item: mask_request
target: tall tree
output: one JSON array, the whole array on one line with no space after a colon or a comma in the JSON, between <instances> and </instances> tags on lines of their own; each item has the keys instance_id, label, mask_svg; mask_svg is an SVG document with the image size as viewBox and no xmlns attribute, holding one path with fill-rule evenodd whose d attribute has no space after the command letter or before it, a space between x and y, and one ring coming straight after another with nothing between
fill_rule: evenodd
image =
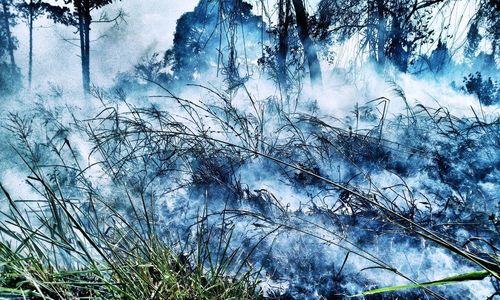
<instances>
[{"instance_id":1,"label":"tall tree","mask_svg":"<svg viewBox=\"0 0 500 300\"><path fill-rule=\"evenodd\" d=\"M475 21L485 29L485 33L483 37L489 40L491 44L491 56L495 61L500 53L499 54L498 48L500 45L500 1L496 0L479 0Z\"/></svg>"},{"instance_id":2,"label":"tall tree","mask_svg":"<svg viewBox=\"0 0 500 300\"><path fill-rule=\"evenodd\" d=\"M12 33L11 28L15 23L14 15L11 12L11 8L12 2L9 0L1 0L0 17L0 96L10 94L15 92L21 87L21 77L15 59L14 52L17 45L17 41Z\"/></svg>"},{"instance_id":3,"label":"tall tree","mask_svg":"<svg viewBox=\"0 0 500 300\"><path fill-rule=\"evenodd\" d=\"M240 73L248 73L252 71L250 62L257 59L257 45L250 45L247 40L256 40L261 36L262 18L253 15L251 5L244 1L238 0L200 0L194 10L184 14L178 19L174 37L174 44L171 52L173 56L172 67L175 79L189 81L198 79L200 74L207 72L212 65L217 65L217 76L223 75L231 88L236 88L245 80L245 76L240 77Z\"/></svg>"},{"instance_id":4,"label":"tall tree","mask_svg":"<svg viewBox=\"0 0 500 300\"><path fill-rule=\"evenodd\" d=\"M278 80L282 85L286 86L287 80L287 67L286 62L289 49L289 31L291 24L291 4L290 0L279 0L278 5L279 12L278 31L278 43L277 66L277 74Z\"/></svg>"},{"instance_id":5,"label":"tall tree","mask_svg":"<svg viewBox=\"0 0 500 300\"><path fill-rule=\"evenodd\" d=\"M75 0L74 3L77 12L78 28L80 40L81 61L82 69L82 78L83 88L85 95L88 95L90 91L90 35L91 23L92 19L91 14L92 5L90 0Z\"/></svg>"},{"instance_id":6,"label":"tall tree","mask_svg":"<svg viewBox=\"0 0 500 300\"><path fill-rule=\"evenodd\" d=\"M375 7L373 7L375 19L374 20L374 26L370 26L373 28L375 25L376 39L375 50L377 54L376 61L382 66L385 62L385 51L386 29L386 18L384 14L384 0L375 0Z\"/></svg>"},{"instance_id":7,"label":"tall tree","mask_svg":"<svg viewBox=\"0 0 500 300\"><path fill-rule=\"evenodd\" d=\"M315 18L308 15L305 4L303 0L276 0L277 14L271 13L262 0L263 13L267 18L270 26L268 31L274 34L275 40L272 47L266 47L266 52L261 60L263 64L272 66L273 74L277 79L281 86L286 89L290 73L289 70L292 65L301 70L302 60L301 54L303 57L303 62L307 67L312 85L321 84L322 78L322 74L316 46L311 31L315 25ZM273 20L272 15L277 15L277 23Z\"/></svg>"},{"instance_id":8,"label":"tall tree","mask_svg":"<svg viewBox=\"0 0 500 300\"><path fill-rule=\"evenodd\" d=\"M481 41L482 37L479 32L478 23L477 21L471 24L468 31L467 36L465 48L464 52L464 56L471 62L474 58L478 49L480 41Z\"/></svg>"},{"instance_id":9,"label":"tall tree","mask_svg":"<svg viewBox=\"0 0 500 300\"><path fill-rule=\"evenodd\" d=\"M16 7L21 17L28 26L29 34L28 75L28 81L30 90L31 90L33 73L33 53L34 31L34 23L41 15L46 15L55 22L62 23L67 25L71 23L69 12L70 12L68 8L57 6L41 0L30 0L27 2L23 0L16 4Z\"/></svg>"},{"instance_id":10,"label":"tall tree","mask_svg":"<svg viewBox=\"0 0 500 300\"><path fill-rule=\"evenodd\" d=\"M449 0L402 0L398 1L388 0L355 0L351 1L329 0L321 0L318 9L320 23L320 36L334 34L342 40L346 40L356 33L363 33L368 40L361 44L376 48L370 50L371 55L378 64L384 64L387 59L402 71L406 72L409 64L416 51L417 46L433 41L432 37L435 31L430 28L432 17L432 9L439 5L443 5Z\"/></svg>"},{"instance_id":11,"label":"tall tree","mask_svg":"<svg viewBox=\"0 0 500 300\"><path fill-rule=\"evenodd\" d=\"M108 23L117 22L123 18L123 13L120 11L117 16L111 19L105 16L105 15L98 20L94 21L92 17L92 13L116 1L112 0L64 0L65 3L71 5L73 9L73 21L71 22L77 29L79 35L82 78L83 91L86 98L89 96L90 90L90 85L91 81L90 74L90 48L91 38L90 40L91 25L96 22L103 23Z\"/></svg>"},{"instance_id":12,"label":"tall tree","mask_svg":"<svg viewBox=\"0 0 500 300\"><path fill-rule=\"evenodd\" d=\"M296 21L298 29L298 33L304 50L304 54L308 64L310 75L311 83L316 84L321 83L322 77L320 65L316 49L312 39L310 35L310 30L308 18L306 10L304 4L303 0L292 0L295 9L295 13Z\"/></svg>"},{"instance_id":13,"label":"tall tree","mask_svg":"<svg viewBox=\"0 0 500 300\"><path fill-rule=\"evenodd\" d=\"M11 24L13 17L10 11L11 2L7 0L2 0L2 23L4 30L7 44L6 47L10 60L10 65L13 73L17 67L15 60L14 52L15 48L15 42L11 32Z\"/></svg>"}]
</instances>

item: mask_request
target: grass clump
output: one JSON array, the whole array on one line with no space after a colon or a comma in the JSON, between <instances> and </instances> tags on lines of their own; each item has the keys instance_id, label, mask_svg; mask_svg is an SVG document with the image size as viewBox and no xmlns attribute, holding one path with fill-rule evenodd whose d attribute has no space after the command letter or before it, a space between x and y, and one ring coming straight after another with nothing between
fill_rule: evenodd
<instances>
[{"instance_id":1,"label":"grass clump","mask_svg":"<svg viewBox=\"0 0 500 300\"><path fill-rule=\"evenodd\" d=\"M140 259L131 253L126 261L117 262L111 266L104 264L89 266L81 266L72 270L45 265L39 260L32 256L23 257L10 249L5 244L1 245L2 250L0 261L2 265L0 285L0 296L5 297L27 297L31 299L258 299L259 295L256 288L256 283L248 275L237 279L223 273L216 274L213 270L207 270L199 266L191 266L188 255L177 255L168 247L159 243L152 250L148 259Z\"/></svg>"}]
</instances>

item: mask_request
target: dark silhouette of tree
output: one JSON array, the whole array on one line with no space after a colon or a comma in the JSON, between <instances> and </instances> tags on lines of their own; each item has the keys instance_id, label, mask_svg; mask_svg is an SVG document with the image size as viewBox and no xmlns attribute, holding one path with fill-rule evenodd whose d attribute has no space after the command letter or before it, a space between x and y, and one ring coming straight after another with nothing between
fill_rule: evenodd
<instances>
[{"instance_id":1,"label":"dark silhouette of tree","mask_svg":"<svg viewBox=\"0 0 500 300\"><path fill-rule=\"evenodd\" d=\"M491 76L496 77L498 72L498 48L500 36L500 23L499 19L500 11L500 2L492 0L477 0L477 10L475 15L471 22L467 36L464 52L464 56L468 61L472 72L463 80L464 84L464 90L469 93L476 94L481 103L487 105L499 103L499 83L490 78L484 79ZM489 42L491 46L491 51L484 49L479 49L480 41Z\"/></svg>"},{"instance_id":2,"label":"dark silhouette of tree","mask_svg":"<svg viewBox=\"0 0 500 300\"><path fill-rule=\"evenodd\" d=\"M477 20L476 22L474 22L470 25L469 30L467 34L466 44L464 52L464 56L471 62L474 58L478 49L479 44L482 38L482 37L479 32L478 24Z\"/></svg>"},{"instance_id":3,"label":"dark silhouette of tree","mask_svg":"<svg viewBox=\"0 0 500 300\"><path fill-rule=\"evenodd\" d=\"M404 72L408 70L408 65L414 56L418 45L433 42L434 31L430 29L431 10L438 5L446 4L447 0L403 0L399 1L385 0L355 0L351 1L329 0L322 0L318 7L318 25L315 31L315 35L324 38L332 34L342 41L349 39L354 34L360 32L364 34L364 40L362 44L362 48L369 46L371 58L381 66L388 60Z\"/></svg>"},{"instance_id":4,"label":"dark silhouette of tree","mask_svg":"<svg viewBox=\"0 0 500 300\"><path fill-rule=\"evenodd\" d=\"M297 69L302 68L302 61L297 60L297 53L303 53L303 61L308 67L310 79L313 84L321 83L322 75L318 55L311 32L312 24L302 0L276 0L278 24L273 27L267 27L263 21L263 17L253 16L251 4L241 0L221 0L217 1L201 0L193 11L185 14L178 20L172 49L174 56L174 63L173 67L175 78L182 80L191 80L209 68L212 63L211 59L214 48L216 51L218 76L222 72L231 87L237 86L246 78L239 73L244 69L237 65L242 63L236 57L247 57L246 47L241 45L250 35L254 35L254 40L267 40L273 34L276 38L271 46L263 46L263 52L258 59L260 65L269 66L273 77L277 79L281 87L286 87L290 64L296 64ZM267 29L264 38L263 29Z\"/></svg>"},{"instance_id":5,"label":"dark silhouette of tree","mask_svg":"<svg viewBox=\"0 0 500 300\"><path fill-rule=\"evenodd\" d=\"M203 26L204 23L213 23L212 19L214 16L207 15L200 12L200 5L199 3L193 12L183 14L177 21L176 30L174 36L174 45L172 51L174 54L174 61L173 70L176 77L181 80L189 80L193 79L194 74L205 69L206 67L206 61L199 58L203 55L204 45L203 41L208 42L210 35L203 29L209 26Z\"/></svg>"},{"instance_id":6,"label":"dark silhouette of tree","mask_svg":"<svg viewBox=\"0 0 500 300\"><path fill-rule=\"evenodd\" d=\"M499 54L498 49L500 42L500 1L496 0L479 0L477 13L476 14L475 21L477 25L481 26L485 29L485 33L482 38L488 39L491 43L491 52L492 60L496 60Z\"/></svg>"},{"instance_id":7,"label":"dark silhouette of tree","mask_svg":"<svg viewBox=\"0 0 500 300\"><path fill-rule=\"evenodd\" d=\"M322 80L322 74L318 57L316 46L313 38L311 29L315 27L315 18L308 15L303 0L278 0L276 3L278 20L277 25L267 29L276 36L276 41L273 47L268 48L264 58L261 59L261 63L272 66L273 74L282 88L287 89L290 72L290 68L294 66L296 70L302 69L302 58L297 56L298 52L303 54L303 62L308 66L310 80L313 85L321 84Z\"/></svg>"},{"instance_id":8,"label":"dark silhouette of tree","mask_svg":"<svg viewBox=\"0 0 500 300\"><path fill-rule=\"evenodd\" d=\"M480 72L476 72L476 74L470 74L466 77L464 77L463 81L464 85L463 90L470 94L475 94L480 102L485 105L489 105L496 104L500 103L500 82L495 82L490 78L484 80Z\"/></svg>"},{"instance_id":9,"label":"dark silhouette of tree","mask_svg":"<svg viewBox=\"0 0 500 300\"><path fill-rule=\"evenodd\" d=\"M70 10L66 7L62 7L39 0L29 0L29 2L21 1L15 4L20 16L28 26L29 34L29 48L28 80L29 88L31 91L33 68L33 41L34 35L33 31L34 27L34 23L40 16L45 15L52 19L55 22L62 23L67 25L71 23L69 14Z\"/></svg>"},{"instance_id":10,"label":"dark silhouette of tree","mask_svg":"<svg viewBox=\"0 0 500 300\"><path fill-rule=\"evenodd\" d=\"M259 26L262 26L262 19L252 14L252 6L244 1L224 0L215 1L207 0L201 0L192 12L185 13L178 19L174 39L174 45L171 50L172 56L172 68L175 78L182 81L196 80L198 75L206 71L213 65L217 65L217 76L223 75L231 88L236 87L245 80L245 76L240 75L240 70L248 73L247 66L247 55L253 55L246 50L246 39L258 40L260 33ZM239 67L238 56L245 62L243 68Z\"/></svg>"},{"instance_id":11,"label":"dark silhouette of tree","mask_svg":"<svg viewBox=\"0 0 500 300\"><path fill-rule=\"evenodd\" d=\"M92 13L116 1L110 0L63 0L65 4L70 5L73 10L71 20L68 20L68 23L76 27L79 35L82 77L83 91L86 98L90 92L90 85L91 81L90 76L90 48L91 40L90 36L92 23L116 23L123 19L123 12L121 11L113 18L109 18L105 15L101 15L101 18L97 20L93 20Z\"/></svg>"},{"instance_id":12,"label":"dark silhouette of tree","mask_svg":"<svg viewBox=\"0 0 500 300\"><path fill-rule=\"evenodd\" d=\"M446 43L439 39L438 43L435 49L431 53L429 57L429 68L434 74L438 74L442 73L451 62L452 58Z\"/></svg>"},{"instance_id":13,"label":"dark silhouette of tree","mask_svg":"<svg viewBox=\"0 0 500 300\"><path fill-rule=\"evenodd\" d=\"M312 39L310 35L310 30L308 18L307 13L304 6L303 0L292 0L295 10L295 14L299 37L301 42L304 49L304 54L308 64L310 75L311 83L316 84L321 83L322 77L320 65L316 49Z\"/></svg>"},{"instance_id":14,"label":"dark silhouette of tree","mask_svg":"<svg viewBox=\"0 0 500 300\"><path fill-rule=\"evenodd\" d=\"M6 49L8 53L10 60L10 65L13 71L17 68L15 60L14 51L16 47L16 42L11 32L11 27L14 20L13 16L10 11L11 2L8 0L2 0L2 25L6 40Z\"/></svg>"},{"instance_id":15,"label":"dark silhouette of tree","mask_svg":"<svg viewBox=\"0 0 500 300\"><path fill-rule=\"evenodd\" d=\"M292 20L291 9L291 0L279 0L278 5L279 14L278 29L278 51L276 61L277 59L277 75L278 81L282 86L286 87L287 81L287 64L286 64L289 48L289 33Z\"/></svg>"},{"instance_id":16,"label":"dark silhouette of tree","mask_svg":"<svg viewBox=\"0 0 500 300\"><path fill-rule=\"evenodd\" d=\"M14 52L17 46L17 41L12 34L11 29L15 22L14 16L11 12L12 1L8 0L1 0L0 21L0 94L10 94L18 90L20 86L20 74L15 59Z\"/></svg>"}]
</instances>

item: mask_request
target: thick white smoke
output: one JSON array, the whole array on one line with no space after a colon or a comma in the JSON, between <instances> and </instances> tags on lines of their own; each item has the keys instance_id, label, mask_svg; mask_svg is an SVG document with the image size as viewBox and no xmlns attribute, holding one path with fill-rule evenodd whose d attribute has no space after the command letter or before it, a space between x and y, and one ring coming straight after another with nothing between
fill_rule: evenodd
<instances>
[{"instance_id":1,"label":"thick white smoke","mask_svg":"<svg viewBox=\"0 0 500 300\"><path fill-rule=\"evenodd\" d=\"M160 88L152 88L137 97L129 96L126 103L111 91L100 99L80 100L80 68L74 30L40 19L35 35L34 80L39 96L26 93L11 110L36 115L38 102L45 110L58 112L54 118L70 128L67 137L83 165L88 166L84 174L104 197L121 206L126 195L106 173L105 167L94 164L103 158L94 150L84 123L104 128L109 124L89 120L109 107L132 119L134 107L167 112L190 132L202 131L213 137L290 161L336 182L352 184L367 194L378 190L392 200L391 207L409 211L408 199L416 199L415 207L446 223L453 223L454 211L435 216L445 205L433 192L448 193L453 201L460 198L483 215L497 209L498 179L491 178L498 170L475 182L480 188L480 193L462 196L434 177L433 170L416 168L432 165L433 155L443 149L432 149L433 145L451 147L426 118L415 126L415 132L404 133L405 120L397 124L397 119L421 107L449 112L451 116L472 120L479 118L486 123L498 119L498 106L483 107L473 95L465 95L450 86L451 76L424 78L398 72L389 68L382 75L369 64L349 68L342 62L352 61L352 43L335 49L338 64L323 63L323 87L311 87L307 80L301 81L300 92L286 99L269 74L261 71L256 59L245 61L243 53L255 58L260 54L260 31L247 30L247 43L237 42L240 67L249 78L235 93L216 69L217 49L207 50L212 69L196 76L196 83L205 87L175 83L175 97ZM178 163L191 171L156 176L146 191L157 202L160 228L180 235L188 233L205 203L209 202L210 213L218 213L225 208L253 210L272 219L273 225L247 217L234 218L236 232L232 247L250 248L252 237L266 235L274 226L287 225L288 229L269 236L252 256L256 268L263 267L264 288L270 293L276 289L286 292L297 299L347 296L376 287L407 284L408 280L387 270L374 268L372 262L355 254L356 248L345 241L351 242L417 281L429 281L478 269L447 250L414 237L404 237L392 227L385 227L379 216L365 215L352 219L347 218L356 213L356 200L299 172L252 154L240 155L245 158L234 164L222 148L213 152L204 160L191 157ZM193 10L198 1L122 1L105 8L110 16L123 8L126 22L113 29L97 23L92 32L94 38L101 37L91 45L91 73L93 83L104 88L112 86L118 72L130 72L141 57L171 48L176 21L182 13ZM25 176L27 170L17 167L12 159L1 164L0 182L20 199L36 198L36 194L17 178ZM456 300L463 294L476 299L484 299L495 291L489 280L436 289ZM120 170L130 187L139 182L150 165L134 159ZM22 23L14 29L21 45L16 54L22 70L27 68L27 32ZM43 117L37 114L35 136L46 144L54 132L44 128ZM467 229L455 231L452 225L446 225L456 241L464 243L477 232ZM476 153L483 162L497 161L498 153L491 153L491 143ZM427 143L408 156L402 152L419 138L426 138ZM10 146L0 145L2 160L12 156ZM64 94L54 96L54 88L49 92L50 83L61 88ZM152 132L164 128L152 121L146 124ZM197 187L170 190L196 180ZM375 137L387 148L380 150L377 143L366 143ZM227 179L224 170L226 164L235 168ZM2 136L14 140L8 132L1 131ZM467 166L452 171L467 173ZM461 20L454 14L453 21L462 26ZM150 148L165 141L159 137ZM184 98L190 102L191 108L185 108ZM249 120L243 130L241 120ZM470 199L481 193L481 200ZM395 175L401 168L405 176ZM245 73L247 63L252 71ZM392 169L379 168L379 163ZM257 4L253 12L261 11ZM258 139L262 144L251 144Z\"/></svg>"}]
</instances>

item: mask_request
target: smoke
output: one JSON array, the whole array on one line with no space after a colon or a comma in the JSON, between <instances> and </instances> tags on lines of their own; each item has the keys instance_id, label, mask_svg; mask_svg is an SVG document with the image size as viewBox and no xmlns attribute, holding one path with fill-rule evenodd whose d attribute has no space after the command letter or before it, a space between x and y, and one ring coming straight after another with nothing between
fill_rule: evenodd
<instances>
[{"instance_id":1,"label":"smoke","mask_svg":"<svg viewBox=\"0 0 500 300\"><path fill-rule=\"evenodd\" d=\"M51 143L68 140L85 169L83 175L103 198L133 219L126 202L129 190L153 200L160 232L189 241L193 236L193 225L206 207L210 223L221 236L230 225L235 232L229 246L240 249L239 260L249 259L255 269L261 270L262 286L267 296L278 295L295 299L337 299L378 287L429 281L477 270L475 266L449 251L389 222L390 218L365 202L314 177L311 172L349 187L364 195L375 194L382 205L427 226L462 246L477 235L498 246L498 225L487 218L498 210L498 155L495 134L498 106L482 106L477 98L450 87L451 76L430 79L387 69L384 74L368 63L354 70L323 62L324 84L314 88L300 78L285 96L268 69L264 71L258 60L264 47L272 44L272 35L255 26L261 19L238 23L237 30L245 33L245 39L239 38L235 41L238 82L229 82L228 52L230 39L219 36L216 10L205 20L188 20L202 37L214 36L195 57L202 59L203 69L192 53L192 45L173 44L175 21L186 11L200 11L205 3L211 10L215 4L203 0L195 9L195 1L125 1L108 6L110 16L121 8L127 13L125 22L114 28L95 27L93 37L105 36L92 45L92 81L101 87L124 88L116 83L115 73L130 72L141 58L173 47L175 54L189 61L171 78L160 88L139 82L147 87L137 95L117 95L115 89L103 90L90 103L78 100L79 78L78 48L63 39L75 37L72 30L40 20L39 25L51 27L37 29L35 40L35 81L42 91L38 97L22 99L13 111L21 111L34 120L32 138L47 165L54 160ZM17 167L10 148L2 145L2 184L20 199L35 199L37 194L17 179L25 177L27 170ZM432 289L450 299L483 299L495 293L494 285L488 279ZM19 24L15 31L21 46L17 53L22 69L26 69L26 30ZM420 297L423 291L413 290L400 294L407 298ZM2 130L2 136L19 146L11 131ZM470 247L489 253L491 249L480 243ZM116 134L115 139L96 139L98 135ZM210 137L208 141L195 137L185 137L187 133ZM48 81L65 91L57 95L57 87L47 88ZM66 188L80 196L73 185L69 181ZM179 136L168 136L169 129ZM5 117L2 124L12 123Z\"/></svg>"},{"instance_id":2,"label":"smoke","mask_svg":"<svg viewBox=\"0 0 500 300\"><path fill-rule=\"evenodd\" d=\"M175 1L150 0L146 1L118 1L104 8L108 17L113 18L121 9L125 14L124 21L117 26L110 24L93 24L91 32L91 61L92 82L99 86L110 86L113 82L114 73L130 71L130 66L136 64L149 48L158 51L170 48L172 44L176 20L185 12L193 9L197 1ZM80 53L78 37L76 29L57 24L42 17L35 22L34 39L34 81L42 90L46 90L49 82L62 86L68 91L79 91L81 74L79 57ZM13 32L20 42L16 54L16 58L22 70L27 70L28 65L29 35L27 25L19 21ZM103 11L94 11L93 20L98 20ZM62 3L53 2L57 5Z\"/></svg>"}]
</instances>

